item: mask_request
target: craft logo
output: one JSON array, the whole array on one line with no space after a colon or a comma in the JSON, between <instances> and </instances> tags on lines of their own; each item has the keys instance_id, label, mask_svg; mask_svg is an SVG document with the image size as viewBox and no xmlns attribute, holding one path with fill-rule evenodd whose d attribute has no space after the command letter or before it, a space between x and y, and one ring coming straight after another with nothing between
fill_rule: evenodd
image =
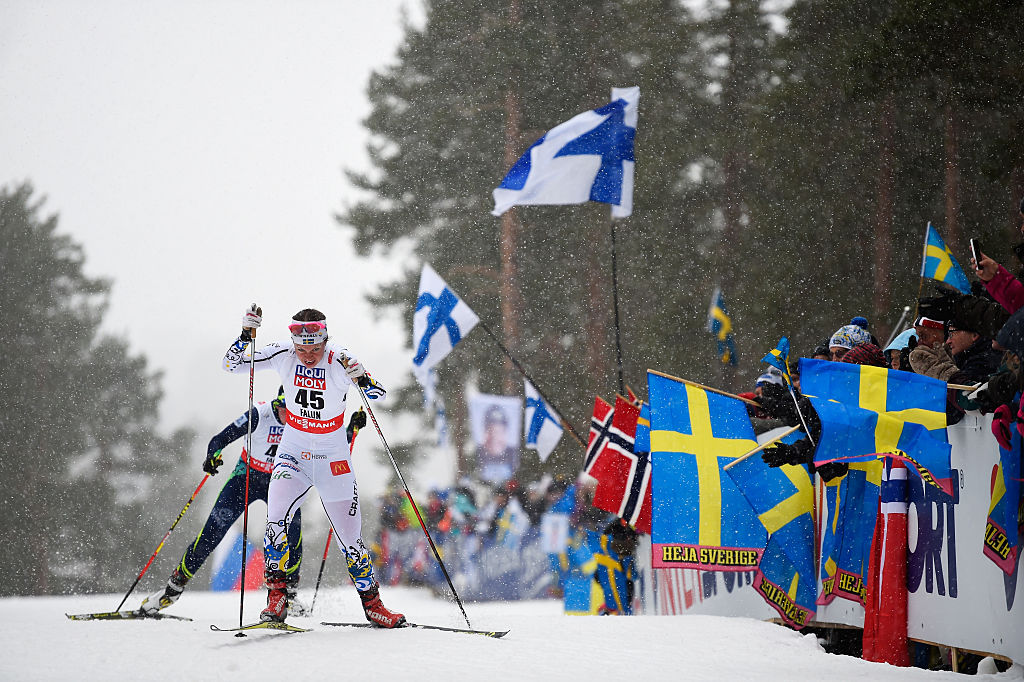
<instances>
[{"instance_id":1,"label":"craft logo","mask_svg":"<svg viewBox=\"0 0 1024 682\"><path fill-rule=\"evenodd\" d=\"M326 370L323 368L309 368L298 364L295 369L294 385L301 388L320 390L326 390Z\"/></svg>"},{"instance_id":2,"label":"craft logo","mask_svg":"<svg viewBox=\"0 0 1024 682\"><path fill-rule=\"evenodd\" d=\"M953 498L936 486L922 481L920 477L912 477L907 481L910 504L917 518L917 538L910 537L910 544L914 549L908 550L907 573L907 586L910 593L917 593L922 587L925 593L954 598L958 596L956 537L956 510L959 503L959 486L953 486ZM960 472L952 467L950 479L954 481L960 480Z\"/></svg>"},{"instance_id":3,"label":"craft logo","mask_svg":"<svg viewBox=\"0 0 1024 682\"><path fill-rule=\"evenodd\" d=\"M351 469L347 460L331 462L330 467L332 475L337 476L350 473Z\"/></svg>"},{"instance_id":4,"label":"craft logo","mask_svg":"<svg viewBox=\"0 0 1024 682\"><path fill-rule=\"evenodd\" d=\"M270 427L267 439L267 444L280 444L284 431L284 425L279 426L272 426Z\"/></svg>"}]
</instances>

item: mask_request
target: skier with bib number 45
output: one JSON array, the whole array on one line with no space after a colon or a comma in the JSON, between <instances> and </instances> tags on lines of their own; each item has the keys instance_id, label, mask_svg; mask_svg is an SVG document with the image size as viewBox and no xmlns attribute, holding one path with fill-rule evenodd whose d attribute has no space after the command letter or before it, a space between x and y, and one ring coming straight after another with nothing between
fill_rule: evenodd
<instances>
[{"instance_id":1,"label":"skier with bib number 45","mask_svg":"<svg viewBox=\"0 0 1024 682\"><path fill-rule=\"evenodd\" d=\"M261 614L261 621L284 622L288 605L285 570L291 555L286 530L312 488L316 487L362 603L366 620L377 627L396 628L406 624L405 615L388 610L382 603L369 554L361 536L361 518L357 488L343 426L348 388L355 383L371 400L385 396L384 389L344 347L328 341L326 316L316 309L304 309L295 314L289 326L290 342L274 343L254 350L251 359L255 370L273 369L278 373L285 391L285 428L275 459L268 495L268 519L264 542L265 578L268 591L267 607ZM250 368L245 352L262 320L259 308L254 304L243 313L242 333L224 355L224 370L242 374Z\"/></svg>"}]
</instances>

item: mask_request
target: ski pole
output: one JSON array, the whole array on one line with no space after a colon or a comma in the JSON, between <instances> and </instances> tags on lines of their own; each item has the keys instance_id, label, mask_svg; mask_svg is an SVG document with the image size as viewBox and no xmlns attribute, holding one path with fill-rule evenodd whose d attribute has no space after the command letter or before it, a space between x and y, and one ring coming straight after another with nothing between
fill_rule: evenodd
<instances>
[{"instance_id":1,"label":"ski pole","mask_svg":"<svg viewBox=\"0 0 1024 682\"><path fill-rule=\"evenodd\" d=\"M315 607L316 599L324 571L333 533L333 525L329 530L320 568L319 571L310 608L310 613L311 615Z\"/></svg>"},{"instance_id":2,"label":"ski pole","mask_svg":"<svg viewBox=\"0 0 1024 682\"><path fill-rule=\"evenodd\" d=\"M442 560L434 542L421 516L417 505L414 500L392 452L389 447L362 388L357 385L357 389L367 412L380 438L386 452L393 466L420 525L427 539L431 549L443 573L455 600L469 628L472 629L467 613L458 595L451 578Z\"/></svg>"},{"instance_id":3,"label":"ski pole","mask_svg":"<svg viewBox=\"0 0 1024 682\"><path fill-rule=\"evenodd\" d=\"M246 580L248 511L249 507L250 472L249 461L252 455L252 423L254 396L254 373L256 328L251 328L250 333L250 364L248 402L246 448L246 461L245 490L243 516L241 574L239 618L239 627L243 627L243 615ZM235 637L245 637L244 632L238 632ZM257 308L257 315L263 314L261 308Z\"/></svg>"},{"instance_id":4,"label":"ski pole","mask_svg":"<svg viewBox=\"0 0 1024 682\"><path fill-rule=\"evenodd\" d=\"M155 550L123 598L115 611L119 611L135 588L138 584L142 577L147 571L164 545L168 537L185 514L187 510L195 499L203 486L209 477L207 473L200 482L174 521L166 532Z\"/></svg>"}]
</instances>

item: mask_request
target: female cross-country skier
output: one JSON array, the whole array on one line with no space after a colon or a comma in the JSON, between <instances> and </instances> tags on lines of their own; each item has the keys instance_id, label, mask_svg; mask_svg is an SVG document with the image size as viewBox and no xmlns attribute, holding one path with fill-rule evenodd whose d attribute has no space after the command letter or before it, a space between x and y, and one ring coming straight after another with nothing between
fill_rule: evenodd
<instances>
[{"instance_id":1,"label":"female cross-country skier","mask_svg":"<svg viewBox=\"0 0 1024 682\"><path fill-rule=\"evenodd\" d=\"M269 600L260 620L284 622L288 605L285 570L291 556L286 530L308 494L315 485L360 597L367 620L376 626L391 628L406 624L404 615L390 611L382 604L369 555L361 536L361 518L356 483L343 425L348 387L355 382L371 400L383 397L386 392L344 348L329 341L325 314L315 309L304 309L295 314L289 327L291 342L273 343L253 351L254 370L276 369L284 388L285 428L275 459L268 495L268 520L264 542L265 574ZM254 304L244 313L241 334L224 355L224 370L234 373L246 372L249 364L243 352L262 321L260 309Z\"/></svg>"}]
</instances>

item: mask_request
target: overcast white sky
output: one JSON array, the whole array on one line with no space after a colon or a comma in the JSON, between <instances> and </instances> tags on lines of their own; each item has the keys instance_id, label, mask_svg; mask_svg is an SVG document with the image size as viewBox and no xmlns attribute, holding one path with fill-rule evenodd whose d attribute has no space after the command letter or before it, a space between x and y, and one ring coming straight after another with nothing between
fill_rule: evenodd
<instances>
[{"instance_id":1,"label":"overcast white sky","mask_svg":"<svg viewBox=\"0 0 1024 682\"><path fill-rule=\"evenodd\" d=\"M85 247L88 274L114 279L104 331L126 337L135 353L145 353L153 367L164 370L161 424L166 431L189 422L199 430L202 451L209 436L246 410L248 380L220 371L220 356L237 334L243 309L254 300L265 308L261 341L287 338L286 322L299 308L316 307L326 312L332 335L350 348L386 385L395 386L410 368L409 323L395 319L376 320L362 294L420 264L411 258L379 262L355 261L349 238L331 216L356 197L343 176L343 168L366 168L366 133L359 122L370 112L364 93L370 72L391 63L401 39L402 8L418 21L422 10L417 0L273 2L268 0L143 2L132 0L0 0L0 185L30 180L47 199L44 214L59 213L60 229ZM276 393L276 374L257 374L257 400ZM378 410L384 428L390 427L386 410Z\"/></svg>"}]
</instances>

